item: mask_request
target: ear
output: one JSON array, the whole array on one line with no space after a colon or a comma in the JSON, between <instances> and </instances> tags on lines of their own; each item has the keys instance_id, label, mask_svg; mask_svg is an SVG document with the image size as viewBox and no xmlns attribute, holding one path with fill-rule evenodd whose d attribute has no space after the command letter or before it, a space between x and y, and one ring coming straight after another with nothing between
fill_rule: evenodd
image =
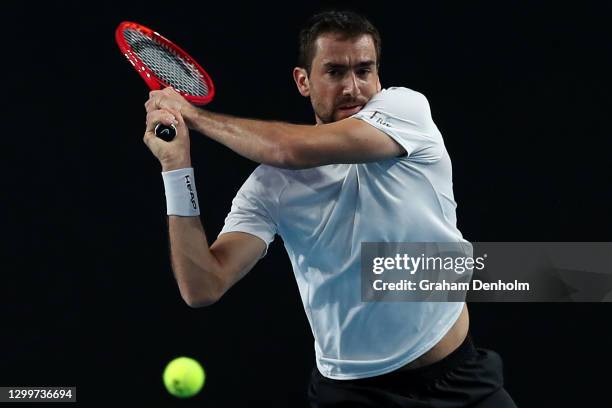
<instances>
[{"instance_id":1,"label":"ear","mask_svg":"<svg viewBox=\"0 0 612 408\"><path fill-rule=\"evenodd\" d=\"M293 68L293 77L299 92L302 96L306 97L310 96L310 89L308 75L305 69L298 67Z\"/></svg>"}]
</instances>

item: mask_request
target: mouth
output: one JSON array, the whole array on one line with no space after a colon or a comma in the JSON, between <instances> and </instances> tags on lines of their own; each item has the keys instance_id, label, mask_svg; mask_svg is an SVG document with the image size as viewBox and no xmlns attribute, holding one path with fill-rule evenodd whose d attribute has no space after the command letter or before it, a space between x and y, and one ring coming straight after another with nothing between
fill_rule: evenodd
<instances>
[{"instance_id":1,"label":"mouth","mask_svg":"<svg viewBox=\"0 0 612 408\"><path fill-rule=\"evenodd\" d=\"M358 112L362 109L363 105L359 104L355 105L351 105L339 106L338 111L343 113L344 114L348 114L349 116Z\"/></svg>"}]
</instances>

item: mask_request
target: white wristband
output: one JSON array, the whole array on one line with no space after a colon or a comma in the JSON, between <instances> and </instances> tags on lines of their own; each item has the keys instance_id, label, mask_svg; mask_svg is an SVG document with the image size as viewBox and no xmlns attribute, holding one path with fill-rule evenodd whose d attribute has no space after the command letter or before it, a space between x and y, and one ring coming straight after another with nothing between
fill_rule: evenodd
<instances>
[{"instance_id":1,"label":"white wristband","mask_svg":"<svg viewBox=\"0 0 612 408\"><path fill-rule=\"evenodd\" d=\"M190 216L199 216L200 212L195 183L194 178L194 171L192 167L163 172L162 174L165 190L167 209L167 215Z\"/></svg>"}]
</instances>

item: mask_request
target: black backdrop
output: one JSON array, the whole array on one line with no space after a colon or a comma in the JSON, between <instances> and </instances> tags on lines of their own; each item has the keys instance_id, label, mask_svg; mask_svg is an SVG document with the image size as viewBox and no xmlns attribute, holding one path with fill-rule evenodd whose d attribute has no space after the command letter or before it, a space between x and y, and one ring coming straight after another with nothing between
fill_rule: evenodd
<instances>
[{"instance_id":1,"label":"black backdrop","mask_svg":"<svg viewBox=\"0 0 612 408\"><path fill-rule=\"evenodd\" d=\"M249 117L313 123L309 103L296 92L290 73L296 59L298 28L312 13L332 3L200 2L172 3L99 3L9 4L4 11L3 158L3 248L0 344L0 385L77 385L79 403L85 406L129 400L139 405L241 407L245 406L304 407L307 379L314 363L313 341L281 240L277 237L267 256L215 306L191 310L181 300L168 263L165 207L159 165L143 144L145 87L114 44L114 29L121 20L133 20L152 27L188 50L214 77L218 94L210 110ZM580 2L569 6L538 2L482 2L471 5L434 2L369 2L350 5L366 14L380 30L383 38L382 86L406 86L426 94L452 159L459 228L470 241L610 241L612 228L609 116L611 55L609 21L612 7L601 2ZM479 346L493 348L504 357L507 388L521 407L562 406L607 406L610 402L605 375L612 358L609 304L471 304L472 332ZM234 194L256 165L202 136L192 134L192 152L204 226L211 241L217 236ZM190 401L174 400L161 386L163 364L176 355L190 355L202 361L209 377L202 393Z\"/></svg>"}]
</instances>

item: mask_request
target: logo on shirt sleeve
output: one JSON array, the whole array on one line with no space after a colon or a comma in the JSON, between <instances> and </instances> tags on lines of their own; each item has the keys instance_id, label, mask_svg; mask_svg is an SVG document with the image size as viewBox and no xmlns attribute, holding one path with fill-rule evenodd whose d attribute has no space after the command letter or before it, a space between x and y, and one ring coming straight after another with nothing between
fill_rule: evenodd
<instances>
[{"instance_id":1,"label":"logo on shirt sleeve","mask_svg":"<svg viewBox=\"0 0 612 408\"><path fill-rule=\"evenodd\" d=\"M377 111L375 111L370 117L370 119L374 119L376 123L387 127L391 127L391 125L387 120L387 118Z\"/></svg>"}]
</instances>

